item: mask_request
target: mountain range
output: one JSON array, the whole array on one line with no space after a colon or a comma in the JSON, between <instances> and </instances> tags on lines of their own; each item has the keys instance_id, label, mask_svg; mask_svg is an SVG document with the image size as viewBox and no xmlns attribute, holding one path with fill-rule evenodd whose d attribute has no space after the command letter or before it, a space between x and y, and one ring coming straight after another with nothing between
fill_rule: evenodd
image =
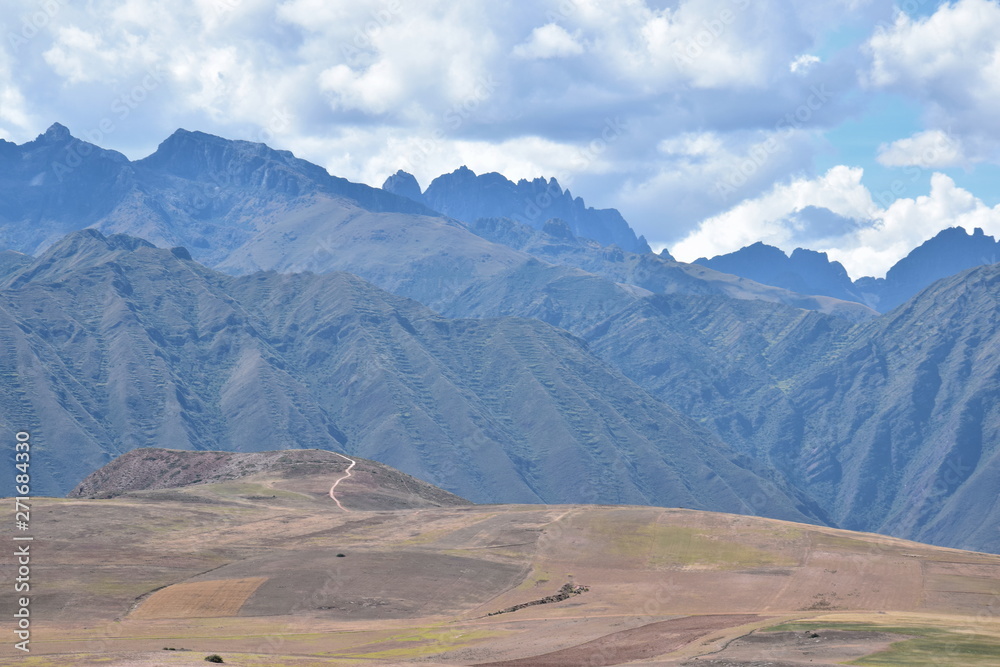
<instances>
[{"instance_id":1,"label":"mountain range","mask_svg":"<svg viewBox=\"0 0 1000 667\"><path fill-rule=\"evenodd\" d=\"M713 436L647 394L617 371L589 354L583 343L564 331L533 319L467 320L442 318L418 303L388 293L352 275L255 273L235 278L202 267L181 250L158 249L141 239L86 230L70 234L20 271L7 276L0 291L0 338L5 342L4 371L14 382L3 383L5 428L32 423L43 446L33 477L38 492L65 493L90 471L128 450L153 445L199 450L261 451L282 443L292 448L334 449L380 461L479 502L565 502L585 496L596 502L658 504L750 510L754 499L767 514L816 519L811 510L799 510L793 492L754 473Z\"/></svg>"},{"instance_id":2,"label":"mountain range","mask_svg":"<svg viewBox=\"0 0 1000 667\"><path fill-rule=\"evenodd\" d=\"M753 246L718 263L726 272L648 252L641 237L625 234L616 214L589 209L549 180L512 182L463 169L435 180L425 192L402 172L378 189L338 179L284 151L179 129L149 157L135 162L80 141L58 125L27 145L0 144L0 231L7 250L0 255L0 372L5 374L0 422L9 432L32 424L42 445L35 479L41 493L66 493L90 472L123 453L143 446L257 452L282 447L341 451L379 461L477 502L591 502L657 504L746 513L880 532L971 549L1000 551L1000 510L997 506L997 283L1000 267L980 266L915 288L935 271L948 271L970 253L941 251L970 237L962 230L944 232L886 275L878 302L822 254L800 251L782 261L766 246ZM552 193L551 218L524 216L524 198ZM913 289L898 307L882 316L866 303L881 307ZM993 240L976 231L971 247Z\"/></svg>"},{"instance_id":3,"label":"mountain range","mask_svg":"<svg viewBox=\"0 0 1000 667\"><path fill-rule=\"evenodd\" d=\"M540 230L549 219L559 219L565 222L573 235L592 239L605 246L616 245L625 250L640 253L651 252L644 237L638 237L618 211L614 209L596 209L586 206L581 197L573 197L569 190L563 190L556 179L537 178L530 181L522 179L515 183L495 172L477 175L465 165L453 172L438 177L422 192L414 176L401 170L386 180L381 189L426 205L436 211L467 223L472 223L481 218L506 217Z\"/></svg>"},{"instance_id":4,"label":"mountain range","mask_svg":"<svg viewBox=\"0 0 1000 667\"><path fill-rule=\"evenodd\" d=\"M1000 242L976 227L971 234L960 226L943 230L916 248L889 269L884 278L864 277L852 280L839 262L830 261L826 253L796 248L789 257L780 249L759 242L728 254L698 259L694 263L726 273L740 276L767 285L775 286L806 294L827 296L865 304L884 313L900 305L935 281L978 266L996 263L1000 254Z\"/></svg>"}]
</instances>

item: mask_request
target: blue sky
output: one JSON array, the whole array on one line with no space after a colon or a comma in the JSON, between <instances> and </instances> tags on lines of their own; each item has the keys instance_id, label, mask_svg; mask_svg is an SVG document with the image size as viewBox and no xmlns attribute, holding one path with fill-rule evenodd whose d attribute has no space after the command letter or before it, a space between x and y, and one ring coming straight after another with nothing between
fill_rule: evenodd
<instances>
[{"instance_id":1,"label":"blue sky","mask_svg":"<svg viewBox=\"0 0 1000 667\"><path fill-rule=\"evenodd\" d=\"M948 225L978 226L1000 236L1000 113L1000 0L909 1L829 0L807 4L790 0L493 0L403 2L399 0L89 0L0 0L4 39L0 53L0 137L20 143L32 139L57 120L77 136L140 159L178 127L267 143L315 162L337 175L377 186L400 167L414 173L422 184L465 163L476 172L498 171L513 179L553 176L594 207L617 207L656 249L666 246L681 260L719 254L761 239L789 251L799 246L826 251L855 275L879 275L913 247Z\"/></svg>"}]
</instances>

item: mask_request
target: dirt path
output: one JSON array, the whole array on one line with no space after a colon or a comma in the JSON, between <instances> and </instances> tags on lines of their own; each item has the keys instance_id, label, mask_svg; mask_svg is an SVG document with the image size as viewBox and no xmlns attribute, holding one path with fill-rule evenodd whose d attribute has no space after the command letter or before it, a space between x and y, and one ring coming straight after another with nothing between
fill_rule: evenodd
<instances>
[{"instance_id":1,"label":"dirt path","mask_svg":"<svg viewBox=\"0 0 1000 667\"><path fill-rule=\"evenodd\" d=\"M356 461L349 458L342 454L333 452L340 456L351 463L346 469L344 475L336 480L330 488L329 495L334 501L340 509L346 512L350 511L343 507L339 499L335 496L334 491L340 482L352 476L351 469L356 465Z\"/></svg>"}]
</instances>

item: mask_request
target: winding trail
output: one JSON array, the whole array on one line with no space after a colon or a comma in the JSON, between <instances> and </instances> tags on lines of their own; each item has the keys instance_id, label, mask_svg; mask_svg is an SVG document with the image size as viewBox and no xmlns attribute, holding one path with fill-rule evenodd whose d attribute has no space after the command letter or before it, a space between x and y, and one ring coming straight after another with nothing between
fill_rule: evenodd
<instances>
[{"instance_id":1,"label":"winding trail","mask_svg":"<svg viewBox=\"0 0 1000 667\"><path fill-rule=\"evenodd\" d=\"M356 465L356 461L353 460L340 453L333 452L350 462L350 465L345 469L345 475L337 479L330 488L329 495L341 510L347 512L351 511L343 507L341 503L334 493L335 489L340 482L352 476L351 469Z\"/></svg>"}]
</instances>

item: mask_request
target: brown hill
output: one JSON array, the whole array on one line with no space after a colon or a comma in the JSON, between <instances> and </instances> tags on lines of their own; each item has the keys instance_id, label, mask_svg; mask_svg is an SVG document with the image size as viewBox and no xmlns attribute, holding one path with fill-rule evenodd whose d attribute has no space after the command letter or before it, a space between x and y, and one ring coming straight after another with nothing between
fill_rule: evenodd
<instances>
[{"instance_id":1,"label":"brown hill","mask_svg":"<svg viewBox=\"0 0 1000 667\"><path fill-rule=\"evenodd\" d=\"M347 469L305 450L300 459L261 465L245 460L250 475L168 489L133 490L111 499L33 499L31 620L45 629L31 645L36 664L113 665L200 665L212 653L231 665L504 665L570 667L635 663L650 665L834 665L866 656L867 665L994 665L1000 650L1000 556L941 548L875 535L745 516L637 506L455 506L372 512L359 510L369 492L361 477L367 462L335 489L345 512L323 491ZM239 459L215 459L213 453L146 451L107 471L106 483L122 490L146 477L135 461L163 470L170 459L221 479L240 469ZM9 642L0 647L0 665L25 664Z\"/></svg>"},{"instance_id":2,"label":"brown hill","mask_svg":"<svg viewBox=\"0 0 1000 667\"><path fill-rule=\"evenodd\" d=\"M346 509L378 510L471 505L469 501L380 463L322 450L291 450L241 453L210 451L187 451L156 448L142 448L128 452L85 478L68 496L72 498L109 498L141 492L240 481L250 489L257 485L263 490L255 495L243 495L250 500L268 498L267 489L288 489L315 498L325 504L331 502L330 487L340 478L336 493L351 496Z\"/></svg>"}]
</instances>

